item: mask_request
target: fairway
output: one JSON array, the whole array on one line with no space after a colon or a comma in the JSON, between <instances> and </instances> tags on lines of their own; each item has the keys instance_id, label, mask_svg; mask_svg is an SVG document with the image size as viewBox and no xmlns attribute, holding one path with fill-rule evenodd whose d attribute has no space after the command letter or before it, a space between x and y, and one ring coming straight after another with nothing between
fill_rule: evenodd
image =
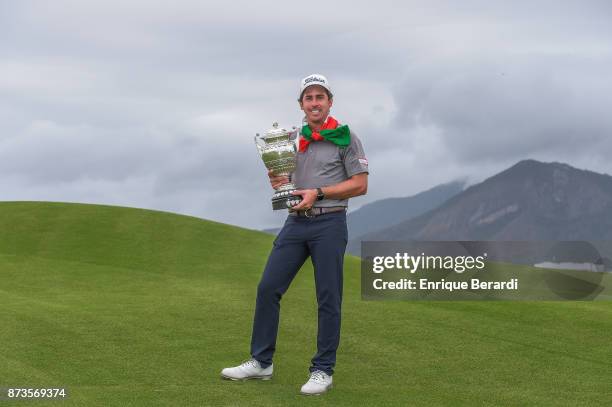
<instances>
[{"instance_id":1,"label":"fairway","mask_svg":"<svg viewBox=\"0 0 612 407\"><path fill-rule=\"evenodd\" d=\"M1 202L0 215L0 387L66 387L70 396L62 401L0 401L7 405L99 406L284 406L288 405L409 406L612 406L612 302L493 302L361 301L359 259L346 257L342 331L333 390L320 397L299 396L299 387L307 380L309 363L316 349L316 305L312 266L307 262L281 302L281 322L272 381L231 382L220 379L219 370L248 359L256 286L274 237L263 233L171 213L110 206L41 202Z\"/></svg>"}]
</instances>

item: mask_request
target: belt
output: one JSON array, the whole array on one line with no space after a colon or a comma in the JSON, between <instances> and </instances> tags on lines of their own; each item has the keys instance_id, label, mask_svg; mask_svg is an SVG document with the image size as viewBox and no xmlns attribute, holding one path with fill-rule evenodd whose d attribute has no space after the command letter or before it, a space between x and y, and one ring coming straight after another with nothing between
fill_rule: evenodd
<instances>
[{"instance_id":1,"label":"belt","mask_svg":"<svg viewBox=\"0 0 612 407\"><path fill-rule=\"evenodd\" d=\"M289 210L289 215L291 216L306 217L310 218L329 213L344 211L346 211L346 206L337 206L335 207L313 207L307 210L303 210L295 211Z\"/></svg>"}]
</instances>

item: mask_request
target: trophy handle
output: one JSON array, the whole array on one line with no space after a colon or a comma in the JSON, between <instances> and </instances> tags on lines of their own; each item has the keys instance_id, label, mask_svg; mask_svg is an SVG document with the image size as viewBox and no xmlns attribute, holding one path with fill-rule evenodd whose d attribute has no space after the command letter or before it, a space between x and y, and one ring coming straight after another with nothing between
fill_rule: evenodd
<instances>
[{"instance_id":1,"label":"trophy handle","mask_svg":"<svg viewBox=\"0 0 612 407\"><path fill-rule=\"evenodd\" d=\"M254 137L254 141L257 148L260 154L262 153L262 149L264 145L264 144L260 137L259 133L255 133L257 134Z\"/></svg>"},{"instance_id":2,"label":"trophy handle","mask_svg":"<svg viewBox=\"0 0 612 407\"><path fill-rule=\"evenodd\" d=\"M294 126L293 126L289 136L289 138L291 141L295 141L299 134L299 130Z\"/></svg>"}]
</instances>

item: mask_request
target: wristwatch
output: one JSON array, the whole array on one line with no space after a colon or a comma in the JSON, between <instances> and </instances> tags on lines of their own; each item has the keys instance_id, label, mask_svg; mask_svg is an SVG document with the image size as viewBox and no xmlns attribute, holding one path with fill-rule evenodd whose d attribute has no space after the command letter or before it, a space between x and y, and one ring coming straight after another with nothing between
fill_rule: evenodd
<instances>
[{"instance_id":1,"label":"wristwatch","mask_svg":"<svg viewBox=\"0 0 612 407\"><path fill-rule=\"evenodd\" d=\"M325 196L321 188L317 188L317 201L320 201L324 199L325 197Z\"/></svg>"}]
</instances>

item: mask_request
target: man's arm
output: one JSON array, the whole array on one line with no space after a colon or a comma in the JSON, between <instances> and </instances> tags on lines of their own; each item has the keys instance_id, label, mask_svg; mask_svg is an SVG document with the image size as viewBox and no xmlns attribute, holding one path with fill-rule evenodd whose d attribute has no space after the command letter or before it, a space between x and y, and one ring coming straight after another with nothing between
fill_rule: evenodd
<instances>
[{"instance_id":1,"label":"man's arm","mask_svg":"<svg viewBox=\"0 0 612 407\"><path fill-rule=\"evenodd\" d=\"M346 180L334 185L323 187L321 188L326 198L327 198L340 200L367 194L367 187L368 173L358 173ZM317 194L316 189L307 189L303 190L297 190L292 193L295 195L301 195L303 199L299 204L292 208L294 210L304 210L310 208L316 202Z\"/></svg>"},{"instance_id":2,"label":"man's arm","mask_svg":"<svg viewBox=\"0 0 612 407\"><path fill-rule=\"evenodd\" d=\"M326 198L341 200L367 194L368 173L359 173L344 181L334 185L323 187L321 188ZM315 191L315 199L316 197L316 189Z\"/></svg>"}]
</instances>

